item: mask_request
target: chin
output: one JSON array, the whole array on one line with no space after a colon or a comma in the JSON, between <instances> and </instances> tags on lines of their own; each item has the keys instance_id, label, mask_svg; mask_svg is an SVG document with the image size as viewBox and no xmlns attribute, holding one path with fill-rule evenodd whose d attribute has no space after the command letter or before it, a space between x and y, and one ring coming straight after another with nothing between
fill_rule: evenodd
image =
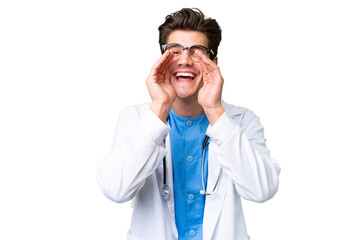
<instances>
[{"instance_id":1,"label":"chin","mask_svg":"<svg viewBox=\"0 0 360 240\"><path fill-rule=\"evenodd\" d=\"M187 86L176 86L175 89L177 97L181 99L190 99L194 97L197 97L198 90L192 86L193 87Z\"/></svg>"},{"instance_id":2,"label":"chin","mask_svg":"<svg viewBox=\"0 0 360 240\"><path fill-rule=\"evenodd\" d=\"M195 98L196 98L197 101L198 90L203 86L195 80L186 82L180 82L174 79L173 80L173 85L175 89L176 93L176 94L179 99L188 100Z\"/></svg>"},{"instance_id":3,"label":"chin","mask_svg":"<svg viewBox=\"0 0 360 240\"><path fill-rule=\"evenodd\" d=\"M178 98L182 100L189 100L196 99L197 101L198 90L196 89L197 90L191 89L175 89L177 97Z\"/></svg>"}]
</instances>

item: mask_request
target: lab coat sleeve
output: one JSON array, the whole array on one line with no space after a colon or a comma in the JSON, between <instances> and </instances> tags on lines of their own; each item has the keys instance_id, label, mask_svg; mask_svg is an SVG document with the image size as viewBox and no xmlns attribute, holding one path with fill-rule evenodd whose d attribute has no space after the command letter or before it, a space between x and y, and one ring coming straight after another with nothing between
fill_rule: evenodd
<instances>
[{"instance_id":1,"label":"lab coat sleeve","mask_svg":"<svg viewBox=\"0 0 360 240\"><path fill-rule=\"evenodd\" d=\"M242 198L256 202L263 202L273 197L278 188L279 180L280 167L270 156L270 152L266 146L263 132L263 128L257 116L249 110L245 110L235 121L225 112L213 126L209 126L207 133L214 143L215 152L220 166L226 174L230 177L234 184L237 191Z\"/></svg>"},{"instance_id":2,"label":"lab coat sleeve","mask_svg":"<svg viewBox=\"0 0 360 240\"><path fill-rule=\"evenodd\" d=\"M163 141L170 129L166 124L164 124L149 108L143 114L135 107L131 107L120 113L113 145L111 152L107 154L99 164L98 169L98 183L105 196L116 202L124 202L133 198L145 183L147 177L151 175L156 169L166 153Z\"/></svg>"}]
</instances>

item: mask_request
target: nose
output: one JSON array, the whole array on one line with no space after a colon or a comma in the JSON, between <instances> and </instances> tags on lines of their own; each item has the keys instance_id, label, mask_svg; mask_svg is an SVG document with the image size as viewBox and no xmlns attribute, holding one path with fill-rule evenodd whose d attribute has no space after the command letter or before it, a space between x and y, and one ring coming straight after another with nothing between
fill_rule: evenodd
<instances>
[{"instance_id":1,"label":"nose","mask_svg":"<svg viewBox=\"0 0 360 240\"><path fill-rule=\"evenodd\" d=\"M193 65L193 61L191 57L188 49L184 49L178 60L178 64L181 65Z\"/></svg>"}]
</instances>

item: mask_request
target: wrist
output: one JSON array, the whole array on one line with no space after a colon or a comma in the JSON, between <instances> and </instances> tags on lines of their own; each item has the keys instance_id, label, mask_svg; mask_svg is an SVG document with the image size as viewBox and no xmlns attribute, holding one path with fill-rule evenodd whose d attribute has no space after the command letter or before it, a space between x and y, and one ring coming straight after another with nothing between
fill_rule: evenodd
<instances>
[{"instance_id":1,"label":"wrist","mask_svg":"<svg viewBox=\"0 0 360 240\"><path fill-rule=\"evenodd\" d=\"M153 102L150 107L150 110L161 120L165 123L166 123L167 118L171 109L172 104L156 103Z\"/></svg>"},{"instance_id":2,"label":"wrist","mask_svg":"<svg viewBox=\"0 0 360 240\"><path fill-rule=\"evenodd\" d=\"M220 105L216 107L212 107L204 108L204 111L212 127L216 122L222 115L225 111L221 104Z\"/></svg>"}]
</instances>

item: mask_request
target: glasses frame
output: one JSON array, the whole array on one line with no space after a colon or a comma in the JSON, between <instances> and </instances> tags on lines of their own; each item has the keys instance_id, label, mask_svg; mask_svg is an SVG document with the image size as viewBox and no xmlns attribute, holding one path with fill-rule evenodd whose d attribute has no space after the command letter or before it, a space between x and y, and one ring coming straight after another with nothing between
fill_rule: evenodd
<instances>
[{"instance_id":1,"label":"glasses frame","mask_svg":"<svg viewBox=\"0 0 360 240\"><path fill-rule=\"evenodd\" d=\"M206 47L202 45L192 45L188 47L185 47L179 43L170 43L162 45L162 54L164 54L166 50L166 48L167 46L175 44L181 47L183 51L186 50L191 51L189 50L193 47L200 47L206 50L206 54L209 55L211 60L214 58L215 54L212 49Z\"/></svg>"}]
</instances>

